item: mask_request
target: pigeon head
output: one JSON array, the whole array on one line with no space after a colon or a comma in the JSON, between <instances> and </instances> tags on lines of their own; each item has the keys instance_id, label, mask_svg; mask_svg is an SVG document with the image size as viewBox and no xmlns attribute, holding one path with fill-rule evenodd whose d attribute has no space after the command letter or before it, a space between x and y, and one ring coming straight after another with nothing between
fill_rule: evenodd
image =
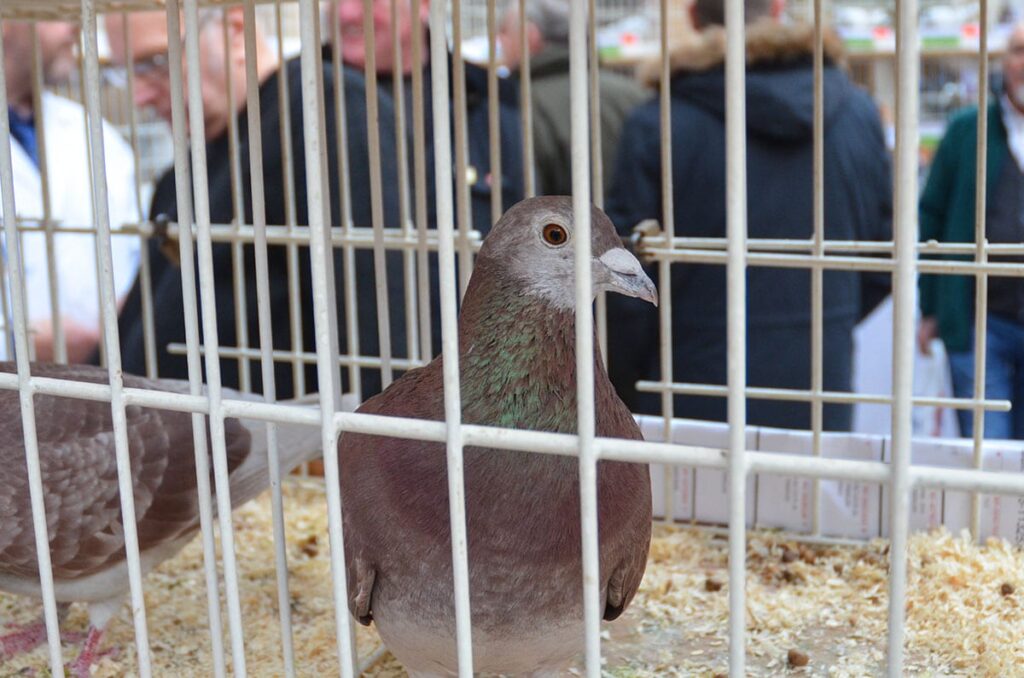
<instances>
[{"instance_id":1,"label":"pigeon head","mask_svg":"<svg viewBox=\"0 0 1024 678\"><path fill-rule=\"evenodd\" d=\"M574 266L577 239L571 198L564 196L543 196L524 200L509 208L485 239L479 254L479 260L501 268L514 280L521 294L538 297L555 308L570 309L575 307ZM603 290L643 299L657 305L657 290L636 258L624 248L610 220L599 208L591 207L591 258L593 294Z\"/></svg>"}]
</instances>

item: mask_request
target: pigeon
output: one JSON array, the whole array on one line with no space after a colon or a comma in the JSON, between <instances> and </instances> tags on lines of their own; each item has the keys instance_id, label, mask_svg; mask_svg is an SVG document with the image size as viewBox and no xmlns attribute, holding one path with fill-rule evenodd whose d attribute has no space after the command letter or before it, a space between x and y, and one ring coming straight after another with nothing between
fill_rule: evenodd
<instances>
[{"instance_id":1,"label":"pigeon","mask_svg":"<svg viewBox=\"0 0 1024 678\"><path fill-rule=\"evenodd\" d=\"M38 443L54 582L59 615L65 616L72 601L88 604L90 625L82 650L70 669L75 676L88 676L91 664L101 655L97 653L103 630L120 608L129 587L116 464L111 408L110 403L37 394L34 399ZM182 549L197 534L200 524L191 414L129 405L126 414L141 564L144 574ZM0 541L0 591L41 598L18 391L0 390ZM261 493L269 485L266 423L228 418L224 422L232 506L237 507ZM321 432L318 426L278 425L278 437L282 472L321 455ZM0 666L13 655L32 650L47 639L43 623L34 623L0 637ZM109 383L107 370L95 366L32 364L32 375L95 383ZM188 394L189 382L124 375L124 386ZM253 400L255 396L224 389L224 398ZM0 372L15 373L15 363L0 363Z\"/></svg>"},{"instance_id":2,"label":"pigeon","mask_svg":"<svg viewBox=\"0 0 1024 678\"><path fill-rule=\"evenodd\" d=\"M584 639L578 458L470 446L463 450L474 673L537 674L563 670L583 648ZM462 419L463 423L566 433L576 433L574 217L570 198L549 196L524 200L507 211L484 240L462 303L458 328ZM444 444L345 432L338 444L349 610L361 624L374 623L385 645L413 676L452 676L458 674L446 457ZM651 489L648 465L600 460L597 466L601 604L605 621L617 618L632 600L644 572L651 536ZM605 213L591 209L593 289L613 291L657 303L656 289L634 256L626 251ZM442 355L425 366L408 372L359 408L358 412L432 420L444 420ZM641 440L639 428L607 377L595 339L593 360L597 436Z\"/></svg>"}]
</instances>

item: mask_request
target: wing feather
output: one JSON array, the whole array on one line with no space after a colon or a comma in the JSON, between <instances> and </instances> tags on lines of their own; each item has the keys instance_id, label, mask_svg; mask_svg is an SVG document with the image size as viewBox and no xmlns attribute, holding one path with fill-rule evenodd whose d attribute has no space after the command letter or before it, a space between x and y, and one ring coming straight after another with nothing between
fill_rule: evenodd
<instances>
[{"instance_id":1,"label":"wing feather","mask_svg":"<svg viewBox=\"0 0 1024 678\"><path fill-rule=\"evenodd\" d=\"M124 558L124 535L119 495L112 416L109 403L39 394L33 399L54 577L66 579L97 573ZM132 406L126 408L129 453L140 550L146 551L195 531L198 527L198 507L191 414ZM28 577L38 577L19 397L17 391L1 390L0 395L0 516L0 573ZM93 367L33 364L32 375L107 384L107 370ZM249 434L237 420L225 420L229 471L235 470L250 453ZM125 375L125 386L179 392L188 388L180 382L151 380ZM0 363L0 372L15 372L14 363Z\"/></svg>"}]
</instances>

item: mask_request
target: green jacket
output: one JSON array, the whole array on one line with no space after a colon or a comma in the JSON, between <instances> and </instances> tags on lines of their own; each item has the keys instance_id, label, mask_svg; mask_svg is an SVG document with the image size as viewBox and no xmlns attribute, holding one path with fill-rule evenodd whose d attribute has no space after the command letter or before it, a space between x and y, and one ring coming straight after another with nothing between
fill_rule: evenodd
<instances>
[{"instance_id":1,"label":"green jacket","mask_svg":"<svg viewBox=\"0 0 1024 678\"><path fill-rule=\"evenodd\" d=\"M919 205L920 237L922 241L935 240L941 242L974 242L975 224L975 198L977 123L977 107L971 107L953 117L935 155ZM922 315L937 317L940 335L948 351L965 351L971 348L971 329L973 325L974 291L973 279L968 275L921 275L920 282L920 304ZM989 200L1008 153L1006 132L998 98L990 104L988 111L988 132L986 196ZM946 257L966 260L971 257Z\"/></svg>"},{"instance_id":2,"label":"green jacket","mask_svg":"<svg viewBox=\"0 0 1024 678\"><path fill-rule=\"evenodd\" d=\"M532 96L534 148L540 194L569 195L571 191L571 141L569 51L566 46L550 45L531 57L530 64ZM651 97L651 93L634 80L618 73L601 69L599 76L603 184L606 191L610 188L620 133L626 118L633 109Z\"/></svg>"}]
</instances>

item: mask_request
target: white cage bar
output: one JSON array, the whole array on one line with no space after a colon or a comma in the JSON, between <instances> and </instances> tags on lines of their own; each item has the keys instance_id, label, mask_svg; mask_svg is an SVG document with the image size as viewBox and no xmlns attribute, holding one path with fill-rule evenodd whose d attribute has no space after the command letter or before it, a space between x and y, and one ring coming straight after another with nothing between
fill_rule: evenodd
<instances>
[{"instance_id":1,"label":"white cage bar","mask_svg":"<svg viewBox=\"0 0 1024 678\"><path fill-rule=\"evenodd\" d=\"M381 159L376 69L371 55L365 67L373 219L370 227L351 222L344 93L336 3L330 3L331 31L321 30L320 2L298 0L308 228L297 225L294 179L287 169L282 193L290 204L287 224L267 224L258 92L249 86L246 101L253 215L246 225L240 164L233 173L234 223L211 224L207 178L205 158L199 40L206 6L233 3L167 0L178 220L165 233L179 245L187 341L172 348L187 355L191 391L177 394L123 387L111 253L112 236L150 238L159 231L151 221L111 225L107 209L96 14L153 8L146 2L8 0L0 10L0 17L82 17L84 90L92 150L94 225L55 223L50 217L3 220L7 258L0 295L18 371L0 374L0 388L19 390L51 671L62 671L57 609L49 557L32 397L42 393L111 403L123 513L134 522L124 408L137 405L193 413L210 634L215 676L227 676L213 522L218 516L231 647L231 673L245 675L247 654L230 508L224 418L242 416L267 422L283 675L296 676L281 479L277 471L276 424L319 426L324 449L335 449L343 431L444 442L447 455L459 675L472 676L473 656L463 456L466 445L579 457L587 676L601 675L596 468L600 459L725 469L729 475L729 663L731 676L745 676L746 485L754 472L790 475L813 479L814 523L809 536L819 536L820 480L839 479L885 484L891 487L888 676L903 675L909 498L918 486L972 491L972 531L980 534L979 493L1024 495L1024 475L983 471L984 412L1009 410L1009 402L985 397L984 369L988 276L1024 276L1021 265L993 262L988 257L1024 254L1024 244L991 244L984 240L985 191L977 192L975 244L919 243L917 211L917 119L920 52L916 0L897 2L896 204L893 242L834 241L824 237L823 1L814 0L814 233L806 240L747 239L746 183L744 1L727 0L727 238L688 238L674 235L672 144L670 122L669 1L660 0L660 108L663 232L643 237L639 249L661 273L661 380L640 382L639 389L660 393L667 441L677 393L727 397L729 434L726 448L597 438L594 412L593 317L590 311L590 202L602 200L600 146L596 136L595 3L572 3L570 24L573 211L578 235L576 257L578 436L462 424L456 305L467 284L479 238L471 222L460 4L431 3L429 63L445 65L449 58L449 21L454 41L452 83L445 67L431 69L432 130L424 130L423 45L413 41L412 121L407 121L401 84L395 86L401 193L399 223L385 223ZM46 233L51 289L59 273L53 259L53 240L66 233L95 233L108 384L89 384L33 376L19 233ZM896 303L892 393L848 393L825 390L823 379L823 275L828 269L891 273ZM806 390L748 387L746 377L746 269L753 266L808 269L812 277L811 386ZM913 397L914 294L918 273L970 275L976 280L977 377L972 399ZM670 278L673 267L685 263L724 264L728 278L728 382L725 386L673 382ZM432 353L428 258L436 253L440 266L441 351L444 356L444 423L341 412L342 365L351 391L361 398L362 370L379 369L386 387L393 372L425 363ZM878 402L892 406L892 462L825 459L821 455L824 404ZM974 468L964 471L911 464L911 412L915 404L970 409L974 420ZM752 397L807 402L812 413L812 455L802 457L746 449L746 401ZM235 250L235 311L245 305L243 247L254 246L260 346L249 347L245 313L238 312L237 346L219 345L212 249L214 243L230 243ZM348 608L337 456L328 453L324 462L338 664L340 675L356 676L360 668ZM267 256L269 246L286 246L294 304L290 310L291 350L272 349ZM380 355L360 354L356 292L355 255L367 249L373 251ZM498 4L485 4L489 53L488 86L489 151L495 186L490 213L495 220L502 208L495 36ZM139 675L153 674L137 537L129 526L126 538ZM392 357L386 253L401 251L408 357ZM305 393L304 367L315 362L320 388L319 408L301 409L277 403L274 363L291 364L296 396ZM4 216L16 214L4 77L0 69L0 184ZM252 361L259 359L263 401L223 398L221 360L238 361L244 391ZM321 41L327 36L334 49L334 109L339 143L327 148ZM534 191L529 75L521 91L526 195ZM244 1L247 79L256 80L257 3ZM310 257L313 298L300 300L297 270L305 249ZM988 3L982 0L979 81L987 80ZM316 351L303 350L301 305L312 306ZM67 359L56 294L52 295L57 361ZM281 106L284 165L291 162L287 104ZM151 299L147 313L148 371L155 372ZM335 224L330 202L330 181L338 180L342 213ZM434 186L427 186L425 139L433 138ZM279 59L284 63L282 2L275 9ZM436 232L428 232L427 190L436 195ZM338 319L335 275L344 280L345 318ZM985 146L977 145L977 186L985 184ZM206 432L208 421L217 505L212 502ZM329 177L327 156L337 153L340 177ZM970 262L919 258L937 255L970 255ZM373 54L373 19L367 11L364 27ZM343 271L334 271L336 248L342 252ZM985 115L978 117L979 139L986 135ZM232 127L234 154L243 141ZM36 63L36 98L43 85ZM526 0L516 0L522 20ZM344 330L346 353L338 348Z\"/></svg>"}]
</instances>

